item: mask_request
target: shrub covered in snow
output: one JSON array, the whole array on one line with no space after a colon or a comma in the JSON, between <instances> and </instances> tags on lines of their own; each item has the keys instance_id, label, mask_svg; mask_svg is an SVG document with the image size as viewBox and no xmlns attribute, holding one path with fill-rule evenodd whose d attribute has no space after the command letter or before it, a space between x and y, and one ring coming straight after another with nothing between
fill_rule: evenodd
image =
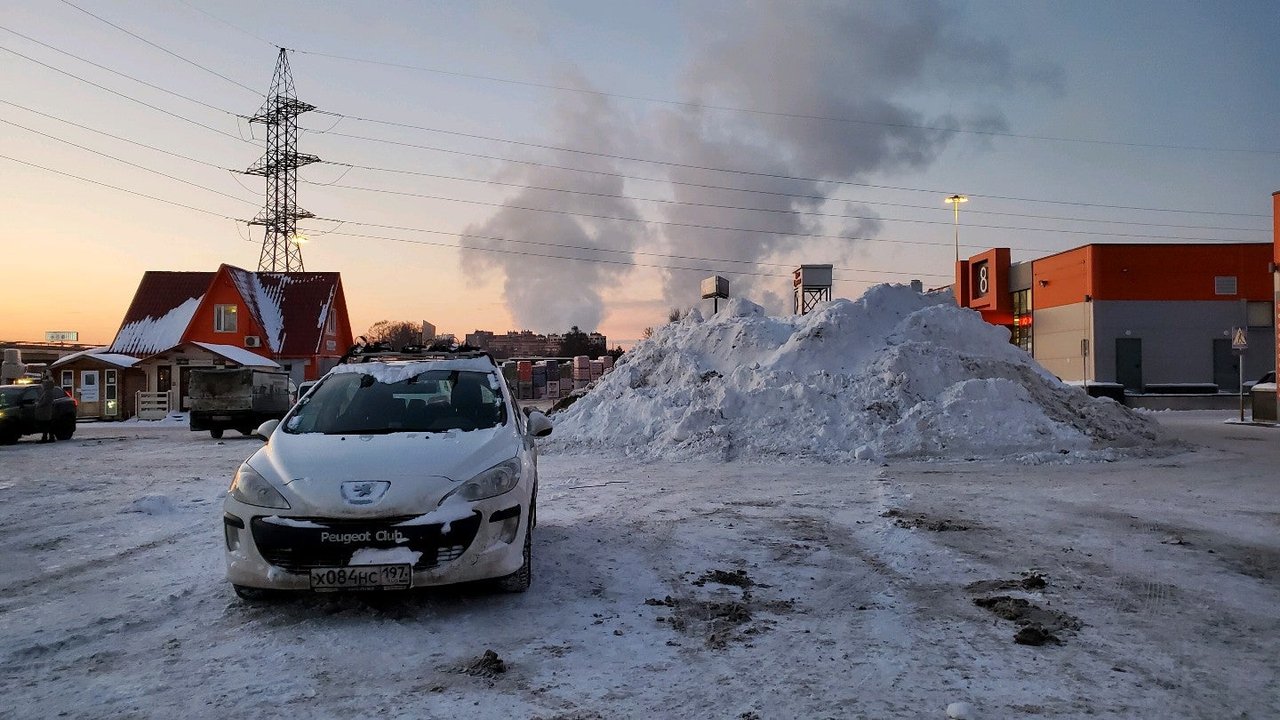
<instances>
[{"instance_id":1,"label":"shrub covered in snow","mask_svg":"<svg viewBox=\"0 0 1280 720\"><path fill-rule=\"evenodd\" d=\"M1023 456L1032 462L1046 455L1153 446L1162 442L1158 425L1112 401L1092 398L1053 377L1020 349L1009 344L1007 330L985 323L977 313L956 307L947 294L923 295L905 286L880 285L856 300L835 300L804 316L769 317L758 304L734 298L717 314L705 318L696 308L685 318L661 328L622 357L617 366L574 405L556 416L557 428L549 447L562 449L611 448L640 457L714 457L746 459L791 456L830 460L894 457L970 457Z\"/></svg>"}]
</instances>

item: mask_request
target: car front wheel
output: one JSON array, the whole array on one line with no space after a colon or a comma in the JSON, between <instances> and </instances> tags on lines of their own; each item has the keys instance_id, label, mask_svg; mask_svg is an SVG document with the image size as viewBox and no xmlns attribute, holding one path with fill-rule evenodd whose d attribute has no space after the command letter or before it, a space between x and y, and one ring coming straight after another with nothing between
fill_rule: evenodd
<instances>
[{"instance_id":1,"label":"car front wheel","mask_svg":"<svg viewBox=\"0 0 1280 720\"><path fill-rule=\"evenodd\" d=\"M214 439L221 439L223 436L224 430L220 428L216 429L210 429L210 436Z\"/></svg>"},{"instance_id":2,"label":"car front wheel","mask_svg":"<svg viewBox=\"0 0 1280 720\"><path fill-rule=\"evenodd\" d=\"M523 548L523 563L520 569L510 575L500 578L496 582L498 589L504 592L517 593L526 591L531 583L531 542L532 528L530 523L526 530Z\"/></svg>"}]
</instances>

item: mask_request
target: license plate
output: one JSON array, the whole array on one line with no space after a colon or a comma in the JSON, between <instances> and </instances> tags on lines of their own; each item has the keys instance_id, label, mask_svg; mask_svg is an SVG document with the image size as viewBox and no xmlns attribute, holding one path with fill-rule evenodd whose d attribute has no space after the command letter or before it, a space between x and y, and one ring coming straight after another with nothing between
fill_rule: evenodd
<instances>
[{"instance_id":1,"label":"license plate","mask_svg":"<svg viewBox=\"0 0 1280 720\"><path fill-rule=\"evenodd\" d=\"M211 415L211 420L215 421L224 422L232 420L230 415Z\"/></svg>"},{"instance_id":2,"label":"license plate","mask_svg":"<svg viewBox=\"0 0 1280 720\"><path fill-rule=\"evenodd\" d=\"M310 581L311 589L319 592L345 590L403 590L411 587L412 571L412 564L388 564L386 565L365 565L331 568L314 568L310 570Z\"/></svg>"}]
</instances>

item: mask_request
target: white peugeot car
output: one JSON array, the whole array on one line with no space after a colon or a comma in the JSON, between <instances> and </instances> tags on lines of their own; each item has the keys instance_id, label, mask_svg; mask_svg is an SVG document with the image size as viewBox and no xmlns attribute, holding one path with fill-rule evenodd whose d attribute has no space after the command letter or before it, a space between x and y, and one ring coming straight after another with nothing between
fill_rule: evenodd
<instances>
[{"instance_id":1,"label":"white peugeot car","mask_svg":"<svg viewBox=\"0 0 1280 720\"><path fill-rule=\"evenodd\" d=\"M336 367L280 421L267 421L257 432L269 441L237 469L223 506L228 579L240 596L251 600L271 590L389 590L490 579L507 591L524 591L530 583L531 532L536 523L537 451L533 438L551 433L552 423L542 412L520 413L502 373L486 354L389 360L374 354Z\"/></svg>"}]
</instances>

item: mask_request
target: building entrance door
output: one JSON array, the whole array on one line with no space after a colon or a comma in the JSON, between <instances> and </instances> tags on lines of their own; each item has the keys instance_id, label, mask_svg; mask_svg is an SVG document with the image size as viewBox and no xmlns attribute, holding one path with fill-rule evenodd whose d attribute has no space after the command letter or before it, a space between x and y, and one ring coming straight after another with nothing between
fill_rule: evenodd
<instances>
[{"instance_id":1,"label":"building entrance door","mask_svg":"<svg viewBox=\"0 0 1280 720\"><path fill-rule=\"evenodd\" d=\"M1239 356L1232 351L1232 341L1228 338L1217 338L1213 341L1213 381L1218 387L1220 391L1239 392Z\"/></svg>"},{"instance_id":2,"label":"building entrance door","mask_svg":"<svg viewBox=\"0 0 1280 720\"><path fill-rule=\"evenodd\" d=\"M1115 356L1116 366L1115 381L1123 386L1127 390L1135 392L1141 392L1143 386L1142 367L1142 347L1140 338L1116 338L1115 345Z\"/></svg>"}]
</instances>

